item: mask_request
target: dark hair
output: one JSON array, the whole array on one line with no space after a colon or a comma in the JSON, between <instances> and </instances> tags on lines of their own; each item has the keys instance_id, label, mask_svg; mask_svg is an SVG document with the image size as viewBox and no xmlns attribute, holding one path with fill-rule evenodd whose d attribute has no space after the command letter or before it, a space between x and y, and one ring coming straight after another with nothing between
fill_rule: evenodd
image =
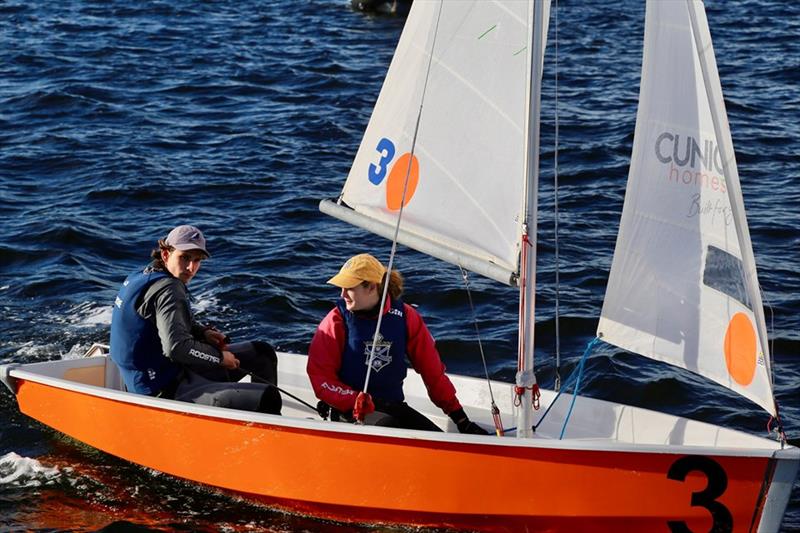
<instances>
[{"instance_id":1,"label":"dark hair","mask_svg":"<svg viewBox=\"0 0 800 533\"><path fill-rule=\"evenodd\" d=\"M155 267L162 270L166 270L166 266L163 261L161 254L164 250L171 252L176 249L171 245L166 244L165 239L159 239L157 244L158 246L151 251L151 258L153 259Z\"/></svg>"},{"instance_id":2,"label":"dark hair","mask_svg":"<svg viewBox=\"0 0 800 533\"><path fill-rule=\"evenodd\" d=\"M403 277L401 273L393 269L389 275L389 288L388 290L389 294L393 300L399 299L403 292ZM385 273L382 280L378 286L380 295L383 293L385 283L387 278Z\"/></svg>"}]
</instances>

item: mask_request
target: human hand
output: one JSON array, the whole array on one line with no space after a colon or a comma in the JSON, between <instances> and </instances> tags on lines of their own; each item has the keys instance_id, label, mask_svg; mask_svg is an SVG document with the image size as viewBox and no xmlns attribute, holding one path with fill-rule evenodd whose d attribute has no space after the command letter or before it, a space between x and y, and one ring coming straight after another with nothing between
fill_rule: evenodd
<instances>
[{"instance_id":1,"label":"human hand","mask_svg":"<svg viewBox=\"0 0 800 533\"><path fill-rule=\"evenodd\" d=\"M488 435L489 433L481 427L475 423L467 419L466 422L457 425L459 432L463 434Z\"/></svg>"},{"instance_id":2,"label":"human hand","mask_svg":"<svg viewBox=\"0 0 800 533\"><path fill-rule=\"evenodd\" d=\"M223 349L222 353L223 359L221 364L224 368L231 369L236 369L240 367L240 362L236 356L231 352Z\"/></svg>"},{"instance_id":3,"label":"human hand","mask_svg":"<svg viewBox=\"0 0 800 533\"><path fill-rule=\"evenodd\" d=\"M456 425L460 433L467 434L488 435L489 433L478 425L470 420L463 409L461 408L452 412L448 415Z\"/></svg>"},{"instance_id":4,"label":"human hand","mask_svg":"<svg viewBox=\"0 0 800 533\"><path fill-rule=\"evenodd\" d=\"M205 338L208 343L221 349L223 349L226 342L226 335L213 327L208 327L203 333Z\"/></svg>"},{"instance_id":5,"label":"human hand","mask_svg":"<svg viewBox=\"0 0 800 533\"><path fill-rule=\"evenodd\" d=\"M362 423L367 415L375 411L375 406L370 394L361 391L357 396L353 411L353 415L357 422Z\"/></svg>"}]
</instances>

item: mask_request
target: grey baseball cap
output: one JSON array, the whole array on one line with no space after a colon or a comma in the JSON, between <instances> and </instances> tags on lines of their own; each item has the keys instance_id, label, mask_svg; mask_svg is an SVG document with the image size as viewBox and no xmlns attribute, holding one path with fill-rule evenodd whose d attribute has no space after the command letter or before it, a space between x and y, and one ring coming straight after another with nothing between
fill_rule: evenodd
<instances>
[{"instance_id":1,"label":"grey baseball cap","mask_svg":"<svg viewBox=\"0 0 800 533\"><path fill-rule=\"evenodd\" d=\"M193 250L201 250L207 257L211 257L206 248L206 241L201 230L194 226L188 225L180 225L171 230L164 242L178 250L184 251Z\"/></svg>"}]
</instances>

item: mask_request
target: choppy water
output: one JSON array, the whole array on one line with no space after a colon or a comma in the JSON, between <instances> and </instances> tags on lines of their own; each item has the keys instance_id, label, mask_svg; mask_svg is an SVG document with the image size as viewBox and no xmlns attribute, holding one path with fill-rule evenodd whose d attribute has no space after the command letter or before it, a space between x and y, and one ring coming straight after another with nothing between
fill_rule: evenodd
<instances>
[{"instance_id":1,"label":"choppy water","mask_svg":"<svg viewBox=\"0 0 800 533\"><path fill-rule=\"evenodd\" d=\"M373 18L349 10L349 0L199 2L23 2L0 0L0 329L0 362L25 362L77 356L94 341L107 341L111 302L124 275L145 262L152 244L178 222L191 222L205 229L213 256L192 286L201 316L238 337L262 337L287 351L304 352L316 324L328 309L335 294L324 282L347 256L367 249L386 259L389 244L318 213L318 200L338 195L365 126L403 24L403 19ZM707 8L734 139L762 286L772 310L776 389L790 439L800 438L800 243L798 145L800 137L800 3L778 1L713 2ZM564 374L573 366L596 327L621 210L636 111L644 7L638 0L611 2L561 1L558 11L559 53L561 324ZM145 530L310 531L352 529L280 514L132 466L74 443L19 414L11 394L0 392L0 530L95 530L127 523ZM588 361L584 389L587 394L635 403L763 433L767 419L752 405L689 377L606 347ZM451 371L476 374L477 353L458 270L402 248L396 264L407 275L407 299L420 305ZM553 54L546 65L543 180L537 344L541 383L553 380L554 280L552 228ZM492 282L473 278L471 284L493 377L511 379L516 321L516 295ZM800 491L797 484L784 525L787 531L800 529Z\"/></svg>"}]
</instances>

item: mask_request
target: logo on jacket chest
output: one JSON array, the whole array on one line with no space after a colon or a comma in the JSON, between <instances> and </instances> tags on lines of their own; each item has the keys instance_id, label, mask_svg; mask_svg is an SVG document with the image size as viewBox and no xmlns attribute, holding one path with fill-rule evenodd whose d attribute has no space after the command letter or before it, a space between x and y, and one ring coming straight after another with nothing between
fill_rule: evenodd
<instances>
[{"instance_id":1,"label":"logo on jacket chest","mask_svg":"<svg viewBox=\"0 0 800 533\"><path fill-rule=\"evenodd\" d=\"M392 361L392 357L390 353L392 342L386 341L382 335L378 333L375 345L375 351L372 363L372 369L377 372L378 372L386 366ZM364 342L365 347L364 351L365 359L365 364L369 364L370 355L373 343L371 339Z\"/></svg>"}]
</instances>

